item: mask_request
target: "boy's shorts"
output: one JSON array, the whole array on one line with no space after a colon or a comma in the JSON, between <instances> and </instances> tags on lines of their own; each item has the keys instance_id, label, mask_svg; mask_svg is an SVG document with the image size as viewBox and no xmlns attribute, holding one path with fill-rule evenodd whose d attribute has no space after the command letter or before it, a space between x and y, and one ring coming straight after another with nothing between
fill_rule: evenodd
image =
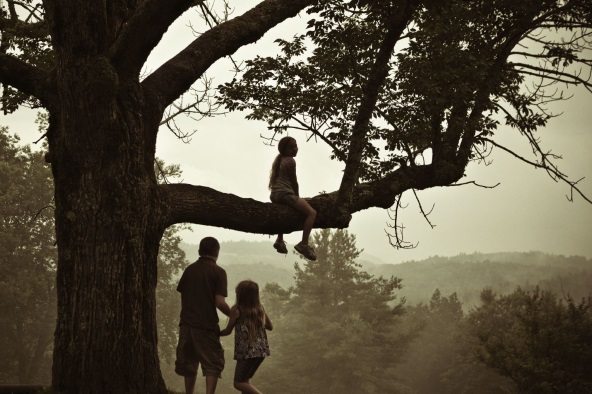
<instances>
[{"instance_id":1,"label":"boy's shorts","mask_svg":"<svg viewBox=\"0 0 592 394\"><path fill-rule=\"evenodd\" d=\"M245 382L252 378L259 367L265 358L263 357L254 357L256 358L242 359L237 360L237 362L234 377L234 382Z\"/></svg>"},{"instance_id":2,"label":"boy's shorts","mask_svg":"<svg viewBox=\"0 0 592 394\"><path fill-rule=\"evenodd\" d=\"M215 376L220 377L224 367L224 352L217 332L210 330L206 330L193 328L186 325L181 325L179 329L179 340L176 351L175 372L179 375L187 377L193 377L197 375L198 366L201 365L203 376Z\"/></svg>"},{"instance_id":3,"label":"boy's shorts","mask_svg":"<svg viewBox=\"0 0 592 394\"><path fill-rule=\"evenodd\" d=\"M274 203L287 205L293 208L295 208L295 206L299 198L300 197L296 196L293 192L272 192L270 196L270 200Z\"/></svg>"}]
</instances>

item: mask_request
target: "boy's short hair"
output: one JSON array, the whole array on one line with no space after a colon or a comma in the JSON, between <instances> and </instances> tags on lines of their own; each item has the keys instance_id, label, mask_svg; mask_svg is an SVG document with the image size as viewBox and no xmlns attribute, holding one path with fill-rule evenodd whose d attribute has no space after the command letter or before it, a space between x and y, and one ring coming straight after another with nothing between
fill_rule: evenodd
<instances>
[{"instance_id":1,"label":"boy's short hair","mask_svg":"<svg viewBox=\"0 0 592 394\"><path fill-rule=\"evenodd\" d=\"M213 237L205 237L200 241L199 248L198 252L200 256L218 256L220 248L220 245L217 239Z\"/></svg>"}]
</instances>

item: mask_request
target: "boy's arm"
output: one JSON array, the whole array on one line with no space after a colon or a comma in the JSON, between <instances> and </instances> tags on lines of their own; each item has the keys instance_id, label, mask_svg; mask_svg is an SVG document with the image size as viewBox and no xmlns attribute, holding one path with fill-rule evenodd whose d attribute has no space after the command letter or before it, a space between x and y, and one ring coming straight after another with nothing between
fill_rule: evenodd
<instances>
[{"instance_id":1,"label":"boy's arm","mask_svg":"<svg viewBox=\"0 0 592 394\"><path fill-rule=\"evenodd\" d=\"M224 296L220 295L216 295L215 298L216 307L223 313L227 316L230 316L230 308L226 302Z\"/></svg>"},{"instance_id":2,"label":"boy's arm","mask_svg":"<svg viewBox=\"0 0 592 394\"><path fill-rule=\"evenodd\" d=\"M240 313L236 307L237 306L233 306L230 310L229 315L229 319L226 328L220 331L219 335L222 336L226 336L230 334L232 332L236 322L240 314Z\"/></svg>"}]
</instances>

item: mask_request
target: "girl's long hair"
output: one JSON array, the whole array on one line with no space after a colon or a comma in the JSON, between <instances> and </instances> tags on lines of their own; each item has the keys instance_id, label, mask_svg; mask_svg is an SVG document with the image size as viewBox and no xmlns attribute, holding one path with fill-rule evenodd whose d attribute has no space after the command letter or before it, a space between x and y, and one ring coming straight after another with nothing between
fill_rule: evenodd
<instances>
[{"instance_id":1,"label":"girl's long hair","mask_svg":"<svg viewBox=\"0 0 592 394\"><path fill-rule=\"evenodd\" d=\"M265 312L263 307L260 302L259 295L259 287L256 282L249 280L243 280L236 287L236 304L240 309L240 314L247 328L249 342L255 342L259 331L265 324Z\"/></svg>"},{"instance_id":2,"label":"girl's long hair","mask_svg":"<svg viewBox=\"0 0 592 394\"><path fill-rule=\"evenodd\" d=\"M289 142L295 139L292 137L286 136L281 139L278 143L278 149L279 153L274 160L270 171L270 175L268 188L271 189L276 180L278 176L282 157L285 156L285 151L288 146Z\"/></svg>"}]
</instances>

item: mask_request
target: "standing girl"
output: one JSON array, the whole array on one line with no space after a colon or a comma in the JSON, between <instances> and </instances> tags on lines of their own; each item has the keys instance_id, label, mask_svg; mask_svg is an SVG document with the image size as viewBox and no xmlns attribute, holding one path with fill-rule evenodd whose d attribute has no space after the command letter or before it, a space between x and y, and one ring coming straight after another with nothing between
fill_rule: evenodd
<instances>
[{"instance_id":1,"label":"standing girl","mask_svg":"<svg viewBox=\"0 0 592 394\"><path fill-rule=\"evenodd\" d=\"M234 357L237 361L234 378L234 387L242 393L260 394L262 393L249 382L266 356L271 355L265 330L273 330L273 325L260 302L258 284L250 280L243 280L236 286L236 304L230 309L230 316L227 327L220 331L220 336L229 335L235 328L235 348Z\"/></svg>"},{"instance_id":2,"label":"standing girl","mask_svg":"<svg viewBox=\"0 0 592 394\"><path fill-rule=\"evenodd\" d=\"M308 259L313 261L316 260L316 255L313 249L308 244L309 236L316 218L316 212L305 199L299 197L299 188L296 175L296 163L294 159L298 152L298 148L296 140L291 137L283 137L278 144L278 149L279 153L274 160L270 173L269 189L271 190L270 198L273 203L284 204L296 209L306 215L303 227L302 241L295 246L294 249ZM273 246L280 253L287 254L287 250L286 245L283 239L283 234L278 234L277 238Z\"/></svg>"}]
</instances>

